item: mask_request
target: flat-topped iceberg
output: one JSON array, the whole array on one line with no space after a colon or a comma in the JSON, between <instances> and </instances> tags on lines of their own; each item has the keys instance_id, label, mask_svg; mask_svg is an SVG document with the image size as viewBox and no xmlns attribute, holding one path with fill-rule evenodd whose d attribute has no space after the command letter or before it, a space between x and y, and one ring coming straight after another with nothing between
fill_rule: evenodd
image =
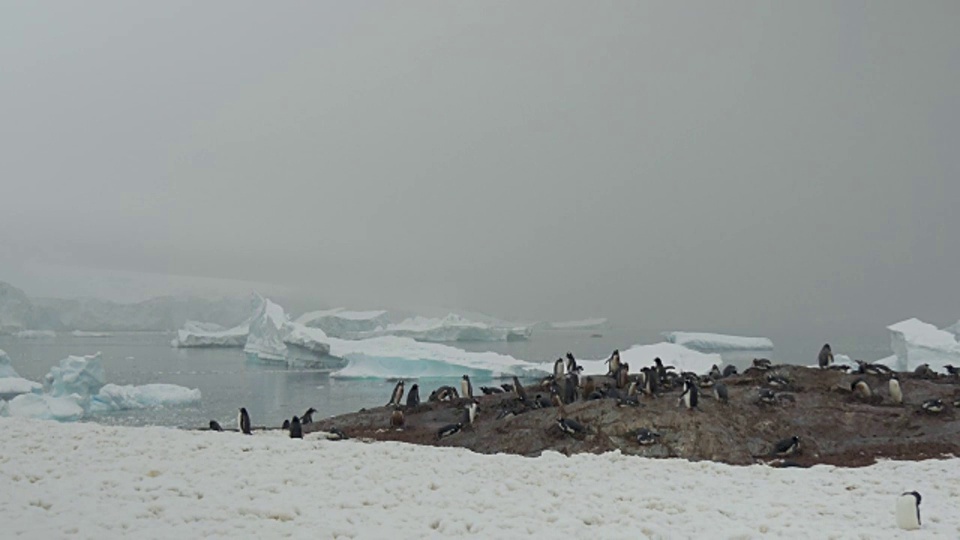
<instances>
[{"instance_id":1,"label":"flat-topped iceberg","mask_svg":"<svg viewBox=\"0 0 960 540\"><path fill-rule=\"evenodd\" d=\"M196 321L187 321L182 329L177 331L177 337L172 340L171 346L179 348L198 347L244 347L250 330L250 322L248 321L229 329L225 329L212 323L203 323Z\"/></svg>"},{"instance_id":2,"label":"flat-topped iceberg","mask_svg":"<svg viewBox=\"0 0 960 540\"><path fill-rule=\"evenodd\" d=\"M390 336L407 337L420 341L439 343L456 342L519 341L529 339L532 332L532 327L502 323L490 323L470 321L459 315L451 313L442 318L431 318L418 316L406 319L399 323L390 324L368 333L354 337L369 337Z\"/></svg>"},{"instance_id":3,"label":"flat-topped iceberg","mask_svg":"<svg viewBox=\"0 0 960 540\"><path fill-rule=\"evenodd\" d=\"M18 373L14 369L11 364L11 361L9 357L6 352L0 349L0 378L13 377L19 377Z\"/></svg>"},{"instance_id":4,"label":"flat-topped iceberg","mask_svg":"<svg viewBox=\"0 0 960 540\"><path fill-rule=\"evenodd\" d=\"M361 333L374 331L378 328L388 326L387 312L383 310L363 311L351 311L340 308L329 310L308 312L297 318L295 322L304 326L323 330L326 335L337 338L351 338Z\"/></svg>"},{"instance_id":5,"label":"flat-topped iceberg","mask_svg":"<svg viewBox=\"0 0 960 540\"><path fill-rule=\"evenodd\" d=\"M109 332L89 331L75 330L70 334L74 337L89 338L98 338L111 337L114 335Z\"/></svg>"},{"instance_id":6,"label":"flat-topped iceberg","mask_svg":"<svg viewBox=\"0 0 960 540\"><path fill-rule=\"evenodd\" d=\"M90 400L90 412L104 412L120 410L193 405L199 403L201 399L201 390L170 384L149 384L140 386L107 384Z\"/></svg>"},{"instance_id":7,"label":"flat-topped iceberg","mask_svg":"<svg viewBox=\"0 0 960 540\"><path fill-rule=\"evenodd\" d=\"M106 382L103 368L100 361L100 352L93 355L81 356L70 356L62 360L59 365L52 367L49 373L45 376L44 383L45 390L53 397L59 397L77 394L84 398L97 393Z\"/></svg>"},{"instance_id":8,"label":"flat-topped iceberg","mask_svg":"<svg viewBox=\"0 0 960 540\"><path fill-rule=\"evenodd\" d=\"M85 414L84 408L81 404L83 400L80 395L72 395L55 397L48 394L38 394L31 393L20 395L9 401L7 414L13 417L25 417L50 420L67 421L75 421L81 419Z\"/></svg>"},{"instance_id":9,"label":"flat-topped iceberg","mask_svg":"<svg viewBox=\"0 0 960 540\"><path fill-rule=\"evenodd\" d=\"M743 351L764 351L773 349L773 344L770 339L761 337L745 337L711 333L674 331L662 333L668 342L673 343L702 352Z\"/></svg>"},{"instance_id":10,"label":"flat-topped iceberg","mask_svg":"<svg viewBox=\"0 0 960 540\"><path fill-rule=\"evenodd\" d=\"M880 361L897 371L912 371L922 364L928 364L935 371L945 371L944 366L949 365L960 366L960 346L955 335L951 331L937 329L934 325L922 322L914 317L887 327L890 332L891 346L894 352L894 356Z\"/></svg>"},{"instance_id":11,"label":"flat-topped iceberg","mask_svg":"<svg viewBox=\"0 0 960 540\"><path fill-rule=\"evenodd\" d=\"M489 378L513 375L524 376L541 376L550 373L539 365L494 352L470 352L440 344L419 342L411 338L384 336L362 340L344 340L330 338L330 355L347 360L347 366L331 374L332 377L347 378L440 378L459 377L465 374L475 378Z\"/></svg>"},{"instance_id":12,"label":"flat-topped iceberg","mask_svg":"<svg viewBox=\"0 0 960 540\"><path fill-rule=\"evenodd\" d=\"M55 338L57 334L53 331L47 330L23 330L16 333L15 336L21 339L48 339Z\"/></svg>"},{"instance_id":13,"label":"flat-topped iceberg","mask_svg":"<svg viewBox=\"0 0 960 540\"><path fill-rule=\"evenodd\" d=\"M4 399L8 400L20 394L33 393L40 392L43 388L41 384L19 377L6 377L0 379L0 399Z\"/></svg>"},{"instance_id":14,"label":"flat-topped iceberg","mask_svg":"<svg viewBox=\"0 0 960 540\"><path fill-rule=\"evenodd\" d=\"M674 366L678 372L685 371L701 374L707 373L713 365L721 366L724 362L719 354L699 352L673 343L663 342L655 344L635 345L626 350L620 351L620 361L630 364L630 372L637 373L643 367L654 366L654 359L659 357L664 364ZM607 374L608 370L607 358L597 360L577 360L578 365L584 368L583 375Z\"/></svg>"}]
</instances>

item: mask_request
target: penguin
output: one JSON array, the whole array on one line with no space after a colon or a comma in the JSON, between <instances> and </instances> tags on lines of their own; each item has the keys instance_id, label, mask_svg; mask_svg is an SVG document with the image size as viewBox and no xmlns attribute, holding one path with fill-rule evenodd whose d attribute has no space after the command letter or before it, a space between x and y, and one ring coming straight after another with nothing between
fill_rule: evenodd
<instances>
[{"instance_id":1,"label":"penguin","mask_svg":"<svg viewBox=\"0 0 960 540\"><path fill-rule=\"evenodd\" d=\"M349 438L344 432L337 428L333 426L328 432L327 439L332 441L345 440Z\"/></svg>"},{"instance_id":2,"label":"penguin","mask_svg":"<svg viewBox=\"0 0 960 540\"><path fill-rule=\"evenodd\" d=\"M761 358L754 358L753 361L753 367L762 370L768 370L772 368L772 363L769 359Z\"/></svg>"},{"instance_id":3,"label":"penguin","mask_svg":"<svg viewBox=\"0 0 960 540\"><path fill-rule=\"evenodd\" d=\"M737 375L738 373L736 366L729 364L723 370L722 374L724 378Z\"/></svg>"},{"instance_id":4,"label":"penguin","mask_svg":"<svg viewBox=\"0 0 960 540\"><path fill-rule=\"evenodd\" d=\"M824 344L820 351L818 358L818 363L820 368L823 369L828 368L834 361L834 357L831 348L829 344Z\"/></svg>"},{"instance_id":5,"label":"penguin","mask_svg":"<svg viewBox=\"0 0 960 540\"><path fill-rule=\"evenodd\" d=\"M286 419L283 421L282 428L284 430L288 430L289 432L290 426L290 420Z\"/></svg>"},{"instance_id":6,"label":"penguin","mask_svg":"<svg viewBox=\"0 0 960 540\"><path fill-rule=\"evenodd\" d=\"M392 412L390 420L390 425L395 428L400 429L404 427L405 421L404 415L401 409L397 408Z\"/></svg>"},{"instance_id":7,"label":"penguin","mask_svg":"<svg viewBox=\"0 0 960 540\"><path fill-rule=\"evenodd\" d=\"M696 384L690 380L684 380L684 390L680 397L680 402L689 410L693 410L697 408L699 399L699 390Z\"/></svg>"},{"instance_id":8,"label":"penguin","mask_svg":"<svg viewBox=\"0 0 960 540\"><path fill-rule=\"evenodd\" d=\"M617 388L623 389L629 385L629 368L628 364L621 362L616 373L616 378Z\"/></svg>"},{"instance_id":9,"label":"penguin","mask_svg":"<svg viewBox=\"0 0 960 540\"><path fill-rule=\"evenodd\" d=\"M512 392L515 390L514 389L513 385L506 383L500 385L504 392Z\"/></svg>"},{"instance_id":10,"label":"penguin","mask_svg":"<svg viewBox=\"0 0 960 540\"><path fill-rule=\"evenodd\" d=\"M390 401L388 402L387 406L395 406L400 405L403 398L404 390L404 381L401 379L396 385L391 395Z\"/></svg>"},{"instance_id":11,"label":"penguin","mask_svg":"<svg viewBox=\"0 0 960 540\"><path fill-rule=\"evenodd\" d=\"M764 388L760 390L759 395L759 402L762 404L774 404L777 400L776 393L772 390Z\"/></svg>"},{"instance_id":12,"label":"penguin","mask_svg":"<svg viewBox=\"0 0 960 540\"><path fill-rule=\"evenodd\" d=\"M619 350L615 349L608 360L604 363L608 364L608 375L615 375L619 372L621 364L620 359Z\"/></svg>"},{"instance_id":13,"label":"penguin","mask_svg":"<svg viewBox=\"0 0 960 540\"><path fill-rule=\"evenodd\" d=\"M702 376L698 378L698 385L702 388L710 388L715 384L715 379L709 376Z\"/></svg>"},{"instance_id":14,"label":"penguin","mask_svg":"<svg viewBox=\"0 0 960 540\"><path fill-rule=\"evenodd\" d=\"M472 385L470 379L468 375L463 375L461 382L461 397L473 399L473 390Z\"/></svg>"},{"instance_id":15,"label":"penguin","mask_svg":"<svg viewBox=\"0 0 960 540\"><path fill-rule=\"evenodd\" d=\"M640 428L637 433L636 439L639 444L643 446L651 445L656 444L661 436L660 434L650 430L646 428Z\"/></svg>"},{"instance_id":16,"label":"penguin","mask_svg":"<svg viewBox=\"0 0 960 540\"><path fill-rule=\"evenodd\" d=\"M568 373L577 373L583 369L578 366L576 361L571 351L566 354Z\"/></svg>"},{"instance_id":17,"label":"penguin","mask_svg":"<svg viewBox=\"0 0 960 540\"><path fill-rule=\"evenodd\" d=\"M583 434L587 431L580 423L574 420L565 418L562 414L557 417L557 424L561 432L574 436Z\"/></svg>"},{"instance_id":18,"label":"penguin","mask_svg":"<svg viewBox=\"0 0 960 540\"><path fill-rule=\"evenodd\" d=\"M782 376L777 374L771 374L767 376L767 382L771 387L778 388L784 388L789 386L789 380Z\"/></svg>"},{"instance_id":19,"label":"penguin","mask_svg":"<svg viewBox=\"0 0 960 540\"><path fill-rule=\"evenodd\" d=\"M618 407L624 407L628 406L633 407L638 407L642 406L639 401L636 395L628 395L626 396L621 396L616 399Z\"/></svg>"},{"instance_id":20,"label":"penguin","mask_svg":"<svg viewBox=\"0 0 960 540\"><path fill-rule=\"evenodd\" d=\"M473 425L476 419L478 411L478 404L474 400L466 406L468 425ZM549 399L547 402L549 407Z\"/></svg>"},{"instance_id":21,"label":"penguin","mask_svg":"<svg viewBox=\"0 0 960 540\"><path fill-rule=\"evenodd\" d=\"M896 514L897 524L901 529L908 530L915 530L921 527L920 511L919 507L921 503L921 495L915 491L903 493L897 500L896 507Z\"/></svg>"},{"instance_id":22,"label":"penguin","mask_svg":"<svg viewBox=\"0 0 960 540\"><path fill-rule=\"evenodd\" d=\"M729 397L728 390L725 384L718 382L714 384L713 389L714 396L719 402L724 403L729 403Z\"/></svg>"},{"instance_id":23,"label":"penguin","mask_svg":"<svg viewBox=\"0 0 960 540\"><path fill-rule=\"evenodd\" d=\"M501 388L497 387L493 387L481 386L480 388L483 394L486 395L500 394L505 391Z\"/></svg>"},{"instance_id":24,"label":"penguin","mask_svg":"<svg viewBox=\"0 0 960 540\"><path fill-rule=\"evenodd\" d=\"M406 401L406 407L411 408L417 407L420 403L419 389L418 384L413 384L410 389Z\"/></svg>"},{"instance_id":25,"label":"penguin","mask_svg":"<svg viewBox=\"0 0 960 540\"><path fill-rule=\"evenodd\" d=\"M224 430L216 420L210 420L209 425L209 429L212 431L222 432Z\"/></svg>"},{"instance_id":26,"label":"penguin","mask_svg":"<svg viewBox=\"0 0 960 540\"><path fill-rule=\"evenodd\" d=\"M634 381L629 384L627 391L627 396L629 397L633 397L638 395L638 389L637 391L638 386L636 381Z\"/></svg>"},{"instance_id":27,"label":"penguin","mask_svg":"<svg viewBox=\"0 0 960 540\"><path fill-rule=\"evenodd\" d=\"M896 374L892 374L890 380L888 381L889 391L892 399L895 403L899 404L903 404L903 395L898 376Z\"/></svg>"},{"instance_id":28,"label":"penguin","mask_svg":"<svg viewBox=\"0 0 960 540\"><path fill-rule=\"evenodd\" d=\"M294 416L291 421L289 431L290 438L302 439L303 437L302 428L300 420L297 416Z\"/></svg>"},{"instance_id":29,"label":"penguin","mask_svg":"<svg viewBox=\"0 0 960 540\"><path fill-rule=\"evenodd\" d=\"M645 393L652 397L659 394L660 385L660 381L658 373L654 368L644 368L646 371L646 380Z\"/></svg>"},{"instance_id":30,"label":"penguin","mask_svg":"<svg viewBox=\"0 0 960 540\"><path fill-rule=\"evenodd\" d=\"M520 383L518 378L515 376L513 376L513 380L514 384L513 386L516 392L518 398L520 402L526 403L527 399L526 393L523 387Z\"/></svg>"},{"instance_id":31,"label":"penguin","mask_svg":"<svg viewBox=\"0 0 960 540\"><path fill-rule=\"evenodd\" d=\"M576 373L570 373L564 378L563 397L563 401L568 404L575 402L577 397L576 395L578 384L578 379Z\"/></svg>"},{"instance_id":32,"label":"penguin","mask_svg":"<svg viewBox=\"0 0 960 540\"><path fill-rule=\"evenodd\" d=\"M942 412L944 408L942 400L938 399L931 399L923 402L921 406L922 410L928 413L936 414Z\"/></svg>"},{"instance_id":33,"label":"penguin","mask_svg":"<svg viewBox=\"0 0 960 540\"><path fill-rule=\"evenodd\" d=\"M944 367L948 374L956 378L956 377L960 377L960 368L955 367L951 365L945 365Z\"/></svg>"},{"instance_id":34,"label":"penguin","mask_svg":"<svg viewBox=\"0 0 960 540\"><path fill-rule=\"evenodd\" d=\"M318 411L311 407L301 416L300 421L301 425L313 423L312 414Z\"/></svg>"},{"instance_id":35,"label":"penguin","mask_svg":"<svg viewBox=\"0 0 960 540\"><path fill-rule=\"evenodd\" d=\"M554 379L558 381L562 379L566 372L565 360L561 357L556 360L554 364Z\"/></svg>"},{"instance_id":36,"label":"penguin","mask_svg":"<svg viewBox=\"0 0 960 540\"><path fill-rule=\"evenodd\" d=\"M782 457L794 455L800 452L800 439L797 435L789 438L780 440L775 444L771 455Z\"/></svg>"},{"instance_id":37,"label":"penguin","mask_svg":"<svg viewBox=\"0 0 960 540\"><path fill-rule=\"evenodd\" d=\"M244 408L240 408L238 418L238 427L241 433L248 435L252 435L251 429L251 425L250 418L246 409Z\"/></svg>"},{"instance_id":38,"label":"penguin","mask_svg":"<svg viewBox=\"0 0 960 540\"><path fill-rule=\"evenodd\" d=\"M872 397L872 392L867 382L863 378L859 378L852 383L850 387L855 396L861 399L868 399Z\"/></svg>"},{"instance_id":39,"label":"penguin","mask_svg":"<svg viewBox=\"0 0 960 540\"><path fill-rule=\"evenodd\" d=\"M917 367L914 371L914 376L917 378L922 378L927 379L936 378L936 373L930 368L929 364L925 363Z\"/></svg>"},{"instance_id":40,"label":"penguin","mask_svg":"<svg viewBox=\"0 0 960 540\"><path fill-rule=\"evenodd\" d=\"M463 426L462 422L443 426L437 432L436 437L438 441L442 439L460 432Z\"/></svg>"},{"instance_id":41,"label":"penguin","mask_svg":"<svg viewBox=\"0 0 960 540\"><path fill-rule=\"evenodd\" d=\"M554 406L551 400L539 394L534 398L534 408L548 408Z\"/></svg>"},{"instance_id":42,"label":"penguin","mask_svg":"<svg viewBox=\"0 0 960 540\"><path fill-rule=\"evenodd\" d=\"M591 376L587 376L584 383L583 388L582 395L583 399L587 399L590 395L594 393L595 389L595 384L593 379Z\"/></svg>"}]
</instances>

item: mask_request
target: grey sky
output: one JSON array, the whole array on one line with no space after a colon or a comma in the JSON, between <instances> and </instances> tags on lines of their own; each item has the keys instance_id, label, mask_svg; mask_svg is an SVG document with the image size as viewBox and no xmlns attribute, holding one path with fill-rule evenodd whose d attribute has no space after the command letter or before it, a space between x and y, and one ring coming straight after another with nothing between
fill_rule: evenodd
<instances>
[{"instance_id":1,"label":"grey sky","mask_svg":"<svg viewBox=\"0 0 960 540\"><path fill-rule=\"evenodd\" d=\"M958 2L599 3L550 1L463 3L60 2L5 4L0 8L0 245L0 277L29 275L25 263L271 282L355 307L446 304L515 317L564 319L596 314L644 322L656 326L763 332L780 326L881 325L914 315L942 324L960 317L960 43ZM34 279L27 292L48 295L52 284Z\"/></svg>"}]
</instances>

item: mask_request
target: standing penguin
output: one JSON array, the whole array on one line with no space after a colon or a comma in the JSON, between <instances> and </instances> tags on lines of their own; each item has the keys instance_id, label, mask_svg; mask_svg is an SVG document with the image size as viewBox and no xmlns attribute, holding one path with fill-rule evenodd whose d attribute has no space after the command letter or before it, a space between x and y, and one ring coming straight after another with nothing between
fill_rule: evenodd
<instances>
[{"instance_id":1,"label":"standing penguin","mask_svg":"<svg viewBox=\"0 0 960 540\"><path fill-rule=\"evenodd\" d=\"M620 358L619 350L615 349L608 360L606 362L608 365L608 375L616 376L619 371L621 365Z\"/></svg>"},{"instance_id":2,"label":"standing penguin","mask_svg":"<svg viewBox=\"0 0 960 540\"><path fill-rule=\"evenodd\" d=\"M471 401L467 406L465 410L465 421L464 425L468 425L472 426L476 418L478 410L478 405L475 401Z\"/></svg>"},{"instance_id":3,"label":"standing penguin","mask_svg":"<svg viewBox=\"0 0 960 540\"><path fill-rule=\"evenodd\" d=\"M520 402L526 403L527 399L526 393L522 385L521 385L517 376L513 376L514 388Z\"/></svg>"},{"instance_id":4,"label":"standing penguin","mask_svg":"<svg viewBox=\"0 0 960 540\"><path fill-rule=\"evenodd\" d=\"M390 423L392 427L399 429L403 428L405 421L404 415L402 411L398 408L393 411L391 416Z\"/></svg>"},{"instance_id":5,"label":"standing penguin","mask_svg":"<svg viewBox=\"0 0 960 540\"><path fill-rule=\"evenodd\" d=\"M892 374L890 380L888 381L889 389L890 394L893 401L898 404L903 404L903 395L898 376L896 374Z\"/></svg>"},{"instance_id":6,"label":"standing penguin","mask_svg":"<svg viewBox=\"0 0 960 540\"><path fill-rule=\"evenodd\" d=\"M312 418L312 414L317 411L314 408L310 407L302 416L300 420L300 424L309 424L313 422Z\"/></svg>"},{"instance_id":7,"label":"standing penguin","mask_svg":"<svg viewBox=\"0 0 960 540\"><path fill-rule=\"evenodd\" d=\"M567 369L568 373L578 372L582 369L577 365L577 363L572 353L573 352L568 352L566 355L567 362L568 360Z\"/></svg>"},{"instance_id":8,"label":"standing penguin","mask_svg":"<svg viewBox=\"0 0 960 540\"><path fill-rule=\"evenodd\" d=\"M851 385L851 390L856 397L863 399L868 399L872 397L872 392L867 382L862 378L857 378Z\"/></svg>"},{"instance_id":9,"label":"standing penguin","mask_svg":"<svg viewBox=\"0 0 960 540\"><path fill-rule=\"evenodd\" d=\"M828 368L834 361L834 357L831 348L829 344L824 344L820 351L818 358L818 363L820 368L823 369Z\"/></svg>"},{"instance_id":10,"label":"standing penguin","mask_svg":"<svg viewBox=\"0 0 960 540\"><path fill-rule=\"evenodd\" d=\"M921 497L919 493L914 491L904 493L897 499L896 510L897 525L902 529L907 530L915 530L921 528L921 523L919 507L921 502Z\"/></svg>"},{"instance_id":11,"label":"standing penguin","mask_svg":"<svg viewBox=\"0 0 960 540\"><path fill-rule=\"evenodd\" d=\"M221 432L224 430L216 420L210 420L209 424L209 429L212 431L216 431Z\"/></svg>"},{"instance_id":12,"label":"standing penguin","mask_svg":"<svg viewBox=\"0 0 960 540\"><path fill-rule=\"evenodd\" d=\"M418 384L413 384L411 387L407 397L406 404L407 407L410 408L416 407L420 404L420 400Z\"/></svg>"},{"instance_id":13,"label":"standing penguin","mask_svg":"<svg viewBox=\"0 0 960 540\"><path fill-rule=\"evenodd\" d=\"M294 416L291 421L289 430L290 438L294 438L301 439L303 438L302 428L300 420L297 416Z\"/></svg>"},{"instance_id":14,"label":"standing penguin","mask_svg":"<svg viewBox=\"0 0 960 540\"><path fill-rule=\"evenodd\" d=\"M684 380L684 390L680 397L680 402L689 410L697 409L699 398L699 390L696 384L691 380Z\"/></svg>"},{"instance_id":15,"label":"standing penguin","mask_svg":"<svg viewBox=\"0 0 960 540\"><path fill-rule=\"evenodd\" d=\"M397 384L392 392L390 400L387 405L390 406L397 406L402 404L403 397L404 391L404 381L401 379Z\"/></svg>"},{"instance_id":16,"label":"standing penguin","mask_svg":"<svg viewBox=\"0 0 960 540\"><path fill-rule=\"evenodd\" d=\"M558 381L562 379L565 374L565 363L562 357L556 360L554 364L554 379Z\"/></svg>"},{"instance_id":17,"label":"standing penguin","mask_svg":"<svg viewBox=\"0 0 960 540\"><path fill-rule=\"evenodd\" d=\"M714 396L719 402L724 403L728 403L729 399L729 394L726 385L720 382L714 384L713 390Z\"/></svg>"},{"instance_id":18,"label":"standing penguin","mask_svg":"<svg viewBox=\"0 0 960 540\"><path fill-rule=\"evenodd\" d=\"M472 385L470 379L468 375L463 375L461 383L461 397L473 399L473 392Z\"/></svg>"},{"instance_id":19,"label":"standing penguin","mask_svg":"<svg viewBox=\"0 0 960 540\"><path fill-rule=\"evenodd\" d=\"M625 363L620 363L617 370L616 375L616 386L621 389L626 388L629 384L629 365Z\"/></svg>"},{"instance_id":20,"label":"standing penguin","mask_svg":"<svg viewBox=\"0 0 960 540\"><path fill-rule=\"evenodd\" d=\"M282 424L282 429L285 430L289 431L290 427L290 420L286 419L285 419Z\"/></svg>"},{"instance_id":21,"label":"standing penguin","mask_svg":"<svg viewBox=\"0 0 960 540\"><path fill-rule=\"evenodd\" d=\"M244 408L240 408L238 418L238 427L242 434L252 435L250 418L246 409Z\"/></svg>"}]
</instances>

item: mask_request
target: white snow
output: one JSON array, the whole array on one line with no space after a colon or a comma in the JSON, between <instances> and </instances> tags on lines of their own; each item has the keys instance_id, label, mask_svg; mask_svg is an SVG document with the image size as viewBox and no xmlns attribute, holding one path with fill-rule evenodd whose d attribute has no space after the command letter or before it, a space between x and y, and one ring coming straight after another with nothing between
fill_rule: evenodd
<instances>
[{"instance_id":1,"label":"white snow","mask_svg":"<svg viewBox=\"0 0 960 540\"><path fill-rule=\"evenodd\" d=\"M5 351L0 348L0 378L13 377L19 377L18 373L14 369L11 364L11 360Z\"/></svg>"},{"instance_id":2,"label":"white snow","mask_svg":"<svg viewBox=\"0 0 960 540\"><path fill-rule=\"evenodd\" d=\"M773 344L770 339L761 337L746 337L709 333L675 331L662 333L669 343L675 343L702 352L716 352L732 350L773 350Z\"/></svg>"},{"instance_id":3,"label":"white snow","mask_svg":"<svg viewBox=\"0 0 960 540\"><path fill-rule=\"evenodd\" d=\"M516 341L528 339L532 332L532 327L505 323L489 323L472 321L454 313L450 313L442 318L433 318L418 316L406 319L399 323L394 323L354 337L369 337L388 336L408 337L421 341L441 343L463 341L477 342L490 341Z\"/></svg>"},{"instance_id":4,"label":"white snow","mask_svg":"<svg viewBox=\"0 0 960 540\"><path fill-rule=\"evenodd\" d=\"M85 331L79 330L75 330L70 334L74 337L95 338L113 337L113 333L105 332Z\"/></svg>"},{"instance_id":5,"label":"white snow","mask_svg":"<svg viewBox=\"0 0 960 540\"><path fill-rule=\"evenodd\" d=\"M713 365L722 366L723 361L720 355L715 353L702 353L670 342L663 342L655 344L635 345L626 350L620 351L620 360L630 365L630 371L634 373L639 372L640 368L654 365L654 359L659 357L665 365L673 365L678 372L685 371L701 374L707 373ZM583 375L604 374L608 372L607 357L599 360L577 360L578 365L584 368ZM541 368L546 369L547 364L542 364ZM552 371L552 362L550 365L550 371Z\"/></svg>"},{"instance_id":6,"label":"white snow","mask_svg":"<svg viewBox=\"0 0 960 540\"><path fill-rule=\"evenodd\" d=\"M885 461L871 467L844 469L821 465L810 469L778 469L759 466L735 467L703 461L653 460L612 453L565 456L551 452L535 458L506 455L482 455L455 448L433 448L394 443L332 442L310 435L304 440L288 439L281 432L251 436L160 428L124 428L85 423L57 425L3 417L0 468L0 517L4 536L30 538L304 538L541 538L558 532L574 538L739 538L785 538L956 539L960 534L957 487L960 483L960 459L903 462ZM896 527L895 508L900 493L916 489L923 495L921 531L911 536Z\"/></svg>"},{"instance_id":7,"label":"white snow","mask_svg":"<svg viewBox=\"0 0 960 540\"><path fill-rule=\"evenodd\" d=\"M389 323L386 316L387 312L382 310L362 311L351 311L340 308L330 310L316 311L306 313L297 318L295 322L304 326L322 329L328 336L343 338L355 337L358 333L374 331L379 327L385 326Z\"/></svg>"},{"instance_id":8,"label":"white snow","mask_svg":"<svg viewBox=\"0 0 960 540\"><path fill-rule=\"evenodd\" d=\"M140 386L108 384L101 388L97 395L93 396L90 402L90 411L99 412L130 409L138 409L154 407L169 407L191 405L197 404L201 399L201 390L170 384L149 384Z\"/></svg>"},{"instance_id":9,"label":"white snow","mask_svg":"<svg viewBox=\"0 0 960 540\"><path fill-rule=\"evenodd\" d=\"M401 378L458 377L466 374L476 377L497 377L503 375L517 375L524 376L545 375L550 372L538 364L523 361L510 356L492 352L469 352L442 344L420 342L410 338L389 336L358 340L342 340L329 337L330 355L348 360L348 366L331 374L332 377L351 378Z\"/></svg>"},{"instance_id":10,"label":"white snow","mask_svg":"<svg viewBox=\"0 0 960 540\"><path fill-rule=\"evenodd\" d=\"M212 323L203 323L195 321L188 321L183 328L177 331L177 337L171 342L171 346L180 348L195 347L241 347L245 346L250 329L250 322L248 321L229 329L224 329Z\"/></svg>"},{"instance_id":11,"label":"white snow","mask_svg":"<svg viewBox=\"0 0 960 540\"><path fill-rule=\"evenodd\" d=\"M16 333L15 336L22 339L44 339L55 338L57 334L53 331L45 330L23 330Z\"/></svg>"},{"instance_id":12,"label":"white snow","mask_svg":"<svg viewBox=\"0 0 960 540\"><path fill-rule=\"evenodd\" d=\"M30 393L17 396L8 403L8 414L13 417L22 417L38 419L64 421L75 421L81 419L85 413L82 403L83 398L77 394L57 397L46 394L38 394Z\"/></svg>"},{"instance_id":13,"label":"white snow","mask_svg":"<svg viewBox=\"0 0 960 540\"><path fill-rule=\"evenodd\" d=\"M895 360L885 359L881 361L897 371L912 371L922 364L929 364L932 369L938 371L945 371L944 366L950 364L960 367L960 344L952 332L937 329L934 325L922 322L914 317L887 327L891 338L891 346L895 355Z\"/></svg>"},{"instance_id":14,"label":"white snow","mask_svg":"<svg viewBox=\"0 0 960 540\"><path fill-rule=\"evenodd\" d=\"M93 355L83 356L69 356L61 361L59 366L54 366L45 377L45 388L54 397L59 397L77 394L83 397L87 397L97 393L106 382L104 372L100 360L100 352Z\"/></svg>"},{"instance_id":15,"label":"white snow","mask_svg":"<svg viewBox=\"0 0 960 540\"><path fill-rule=\"evenodd\" d=\"M960 320L958 322L943 329L953 334L958 341L960 341Z\"/></svg>"},{"instance_id":16,"label":"white snow","mask_svg":"<svg viewBox=\"0 0 960 540\"><path fill-rule=\"evenodd\" d=\"M549 323L549 327L556 329L567 329L586 328L590 328L603 325L607 322L607 318L588 318L588 319L568 321L554 322Z\"/></svg>"},{"instance_id":17,"label":"white snow","mask_svg":"<svg viewBox=\"0 0 960 540\"><path fill-rule=\"evenodd\" d=\"M18 377L5 377L0 379L0 398L5 399L9 399L17 395L29 393L38 392L42 390L42 385L30 380Z\"/></svg>"}]
</instances>

